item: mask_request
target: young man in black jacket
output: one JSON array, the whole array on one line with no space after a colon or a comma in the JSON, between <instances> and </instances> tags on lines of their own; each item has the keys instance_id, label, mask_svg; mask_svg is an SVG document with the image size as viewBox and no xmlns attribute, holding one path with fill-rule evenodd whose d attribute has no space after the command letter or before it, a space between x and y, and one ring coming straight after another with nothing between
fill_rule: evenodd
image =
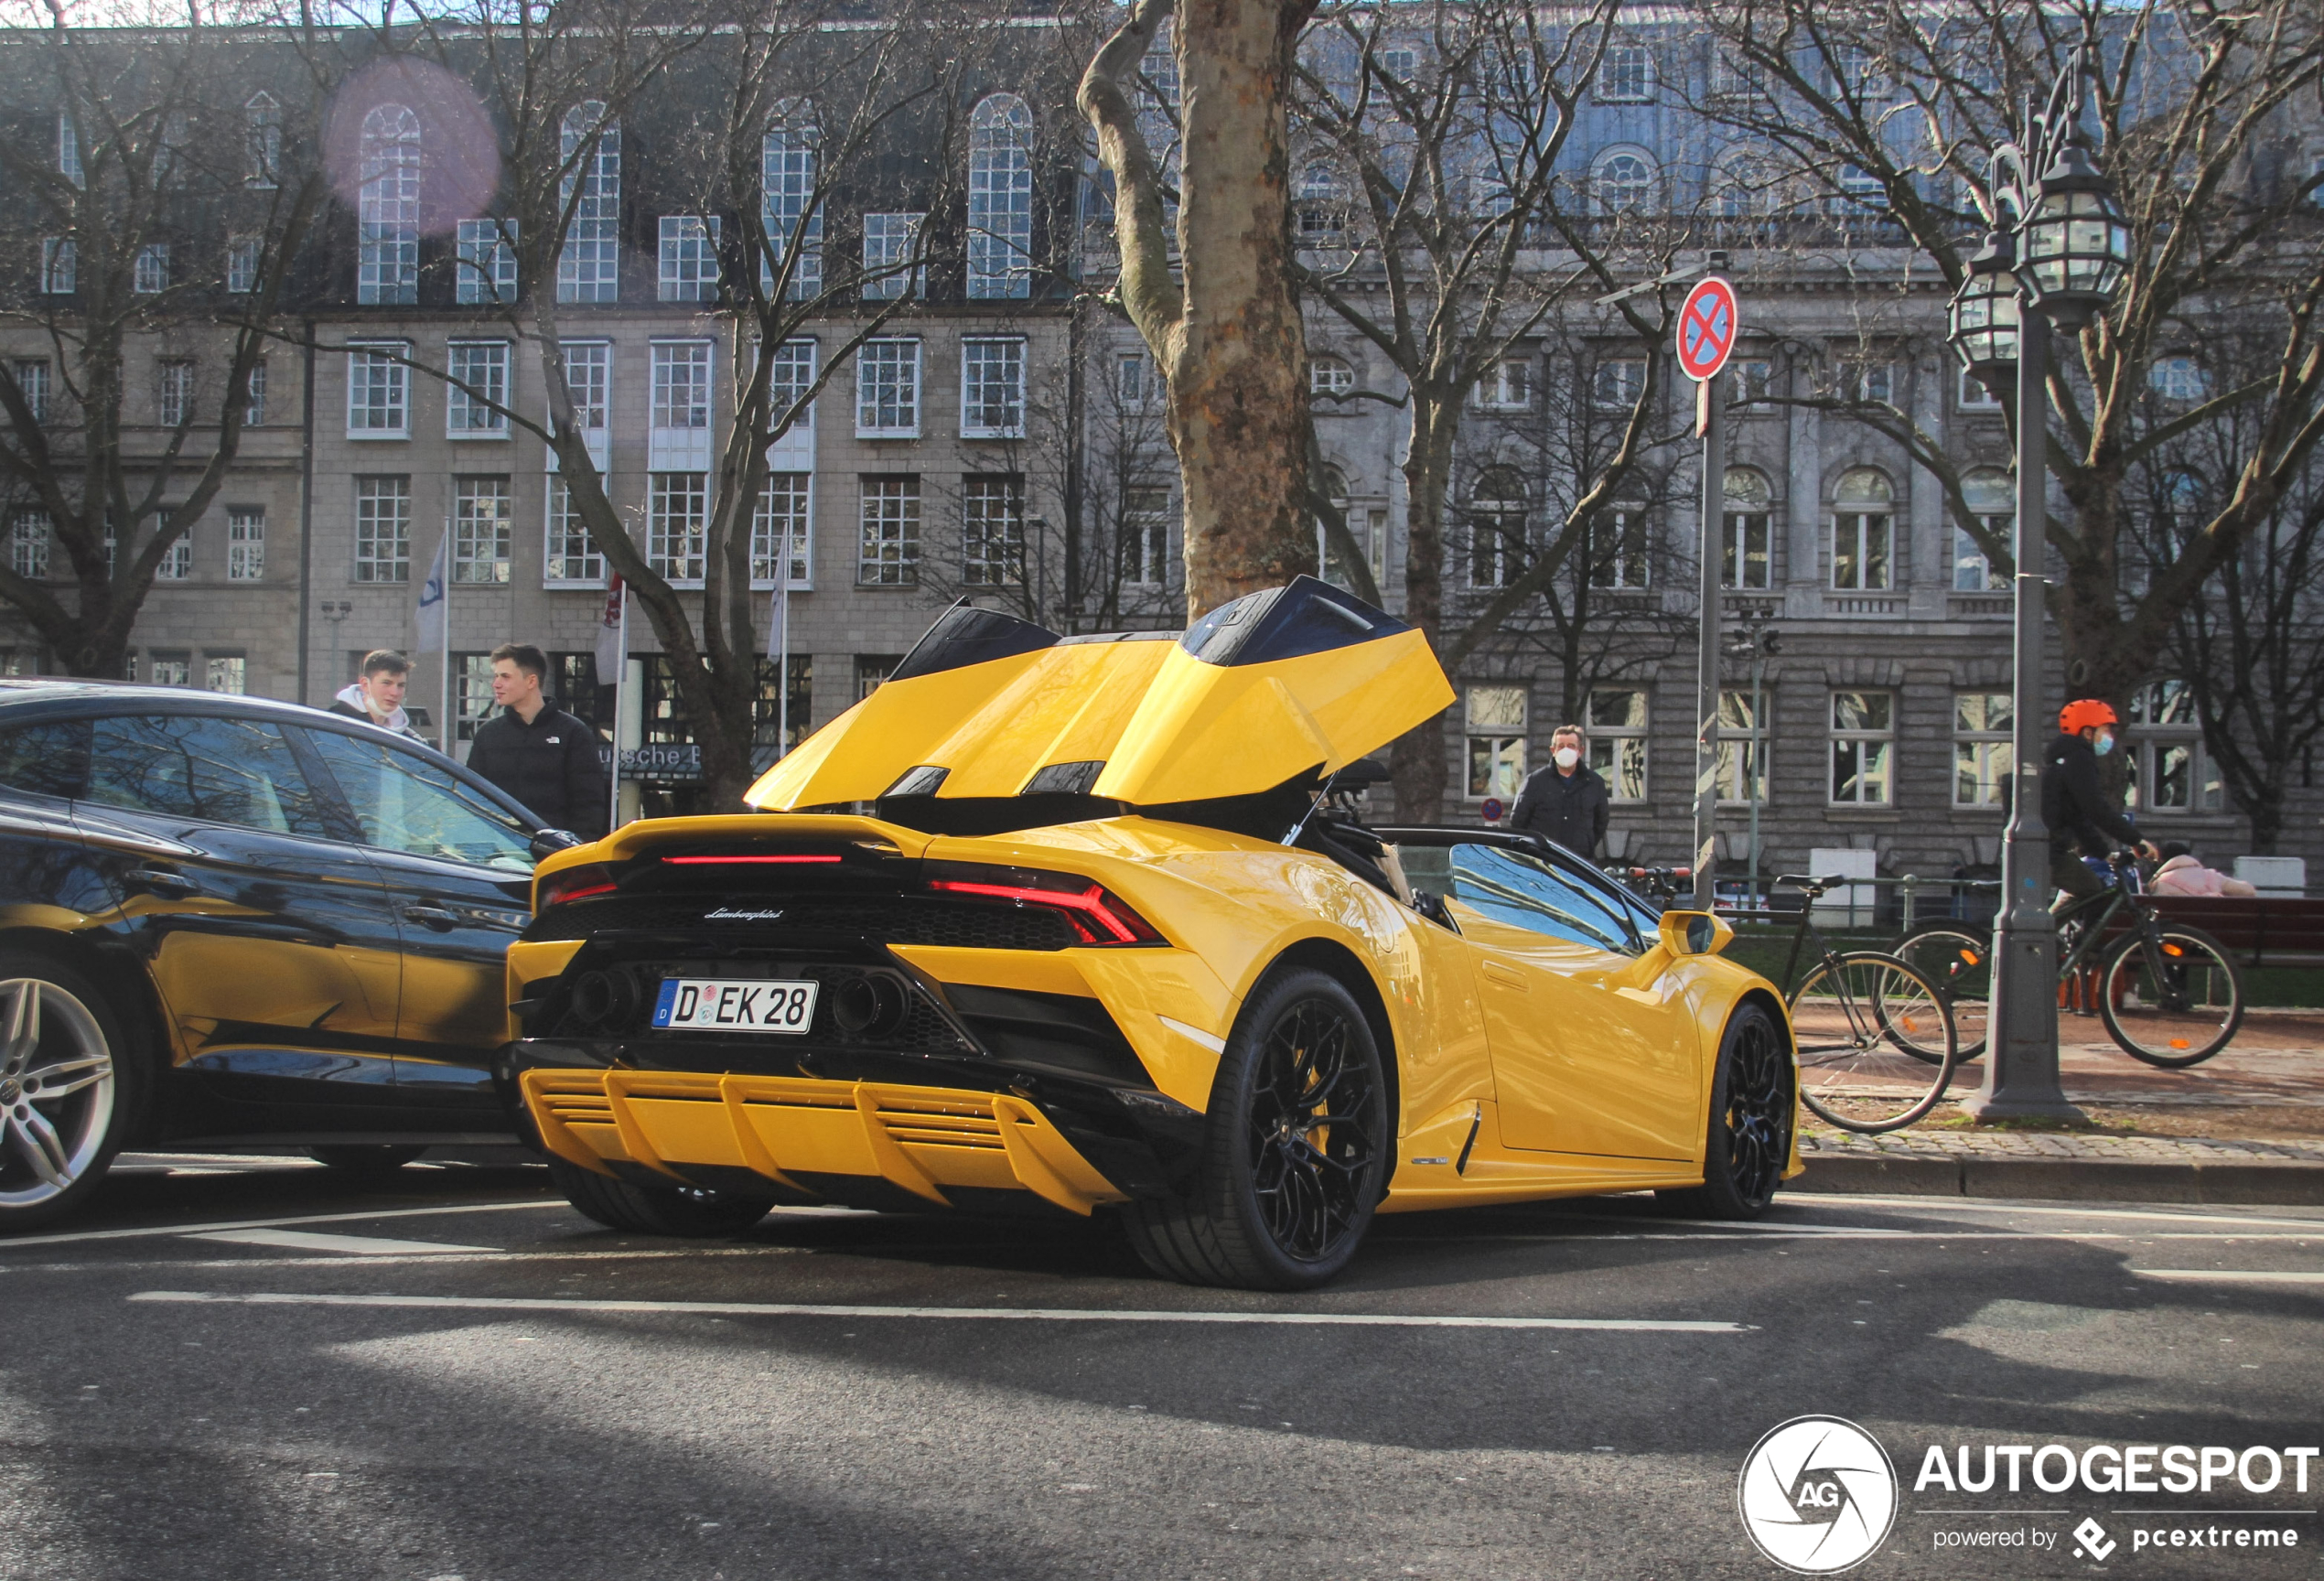
<instances>
[{"instance_id":1,"label":"young man in black jacket","mask_svg":"<svg viewBox=\"0 0 2324 1581\"><path fill-rule=\"evenodd\" d=\"M1610 816L1610 794L1603 780L1581 762L1585 740L1577 724L1560 726L1552 737L1553 763L1527 778L1509 819L1512 829L1536 832L1586 858L1597 859Z\"/></svg>"},{"instance_id":2,"label":"young man in black jacket","mask_svg":"<svg viewBox=\"0 0 2324 1581\"><path fill-rule=\"evenodd\" d=\"M2155 844L2140 836L2136 827L2102 788L2097 758L2114 750L2117 716L2108 704L2095 698L2071 701L2060 713L2060 736L2046 749L2040 775L2041 817L2049 831L2052 883L2075 901L2103 893L2108 886L2080 858L2110 855L2114 841L2137 845L2150 860L2159 859Z\"/></svg>"},{"instance_id":3,"label":"young man in black jacket","mask_svg":"<svg viewBox=\"0 0 2324 1581\"><path fill-rule=\"evenodd\" d=\"M597 734L575 715L555 707L543 691L549 664L541 649L529 644L504 644L491 652L493 698L502 711L477 727L467 765L529 808L549 826L567 830L587 841L607 833L608 785L599 759Z\"/></svg>"}]
</instances>

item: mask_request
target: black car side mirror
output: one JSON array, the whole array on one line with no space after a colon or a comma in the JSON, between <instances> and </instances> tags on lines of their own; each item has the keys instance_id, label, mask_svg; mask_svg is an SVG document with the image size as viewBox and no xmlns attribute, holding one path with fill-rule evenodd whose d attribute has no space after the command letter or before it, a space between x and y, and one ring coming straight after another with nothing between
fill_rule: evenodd
<instances>
[{"instance_id":1,"label":"black car side mirror","mask_svg":"<svg viewBox=\"0 0 2324 1581\"><path fill-rule=\"evenodd\" d=\"M574 848L586 843L570 831L545 827L536 832L530 840L530 850L537 860L543 859L560 851Z\"/></svg>"}]
</instances>

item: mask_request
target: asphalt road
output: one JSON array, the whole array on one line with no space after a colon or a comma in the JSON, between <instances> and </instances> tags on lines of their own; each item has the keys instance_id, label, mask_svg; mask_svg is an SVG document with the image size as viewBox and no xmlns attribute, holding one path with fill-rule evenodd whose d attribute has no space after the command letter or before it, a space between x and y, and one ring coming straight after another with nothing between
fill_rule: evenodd
<instances>
[{"instance_id":1,"label":"asphalt road","mask_svg":"<svg viewBox=\"0 0 2324 1581\"><path fill-rule=\"evenodd\" d=\"M734 1243L671 1242L604 1231L567 1210L536 1169L418 1167L367 1191L305 1166L214 1159L125 1170L80 1220L0 1245L0 1576L42 1581L139 1577L551 1581L771 1577L1770 1577L1737 1515L1738 1469L1762 1434L1803 1413L1848 1417L1880 1440L1903 1480L1892 1532L1856 1576L2310 1576L2324 1522L2324 1494L2216 1485L2203 1496L1915 1491L1930 1445L2317 1445L2324 1391L2324 1213L1792 1197L1756 1227L1675 1222L1636 1198L1383 1221L1350 1277L1297 1297L1190 1290L1152 1279L1099 1227L783 1211ZM2294 1531L2292 1551L2133 1549L2140 1526ZM2074 1555L2082 1519L2105 1526L2109 1564ZM2024 1546L1939 1548L1940 1534L1991 1533ZM2222 1511L2136 1520L2117 1511Z\"/></svg>"}]
</instances>

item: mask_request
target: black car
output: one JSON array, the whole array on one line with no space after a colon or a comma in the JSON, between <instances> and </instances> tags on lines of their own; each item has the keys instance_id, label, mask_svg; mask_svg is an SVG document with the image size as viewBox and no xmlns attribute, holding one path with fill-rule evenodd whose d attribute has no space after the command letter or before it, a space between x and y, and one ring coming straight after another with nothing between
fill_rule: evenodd
<instances>
[{"instance_id":1,"label":"black car","mask_svg":"<svg viewBox=\"0 0 2324 1581\"><path fill-rule=\"evenodd\" d=\"M437 753L359 721L267 700L102 683L0 680L0 1231L59 1216L92 1189L118 1150L293 1144L338 1167L391 1168L432 1145L509 1142L512 1112L493 1069L508 1034L503 955L529 918L531 874L538 855L573 843L484 780Z\"/></svg>"}]
</instances>

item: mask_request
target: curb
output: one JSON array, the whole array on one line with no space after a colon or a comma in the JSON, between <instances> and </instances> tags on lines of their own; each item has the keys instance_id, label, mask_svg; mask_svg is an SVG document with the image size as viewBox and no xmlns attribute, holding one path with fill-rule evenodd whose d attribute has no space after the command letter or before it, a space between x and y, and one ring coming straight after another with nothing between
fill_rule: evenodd
<instances>
[{"instance_id":1,"label":"curb","mask_svg":"<svg viewBox=\"0 0 2324 1581\"><path fill-rule=\"evenodd\" d=\"M1786 1183L1787 1190L2053 1200L2153 1202L2200 1205L2324 1206L2324 1164L2298 1162L2151 1162L2117 1159L1899 1156L1860 1156L1810 1155L1803 1174Z\"/></svg>"}]
</instances>

